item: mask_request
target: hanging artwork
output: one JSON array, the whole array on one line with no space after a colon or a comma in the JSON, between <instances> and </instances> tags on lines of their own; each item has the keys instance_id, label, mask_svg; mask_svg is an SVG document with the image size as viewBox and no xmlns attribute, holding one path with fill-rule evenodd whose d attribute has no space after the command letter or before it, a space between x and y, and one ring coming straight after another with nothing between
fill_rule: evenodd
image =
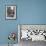
<instances>
[{"instance_id":1,"label":"hanging artwork","mask_svg":"<svg viewBox=\"0 0 46 46\"><path fill-rule=\"evenodd\" d=\"M6 19L16 19L16 6L14 5L10 5L6 6Z\"/></svg>"}]
</instances>

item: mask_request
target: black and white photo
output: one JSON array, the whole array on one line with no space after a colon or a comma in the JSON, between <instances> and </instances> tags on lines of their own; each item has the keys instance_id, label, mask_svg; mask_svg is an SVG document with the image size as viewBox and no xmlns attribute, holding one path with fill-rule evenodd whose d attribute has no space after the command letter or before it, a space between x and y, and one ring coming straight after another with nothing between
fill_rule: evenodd
<instances>
[{"instance_id":1,"label":"black and white photo","mask_svg":"<svg viewBox=\"0 0 46 46\"><path fill-rule=\"evenodd\" d=\"M10 5L6 6L6 19L16 19L16 6L15 5L11 6L13 5Z\"/></svg>"}]
</instances>

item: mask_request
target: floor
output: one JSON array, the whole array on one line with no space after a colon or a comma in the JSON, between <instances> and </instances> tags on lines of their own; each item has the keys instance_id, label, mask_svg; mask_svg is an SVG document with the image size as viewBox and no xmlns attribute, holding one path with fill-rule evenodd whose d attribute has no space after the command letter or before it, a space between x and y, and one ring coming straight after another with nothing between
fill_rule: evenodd
<instances>
[{"instance_id":1,"label":"floor","mask_svg":"<svg viewBox=\"0 0 46 46\"><path fill-rule=\"evenodd\" d=\"M8 46L8 44L0 44L0 46ZM15 45L9 45L12 46L18 46L18 44L13 44Z\"/></svg>"},{"instance_id":2,"label":"floor","mask_svg":"<svg viewBox=\"0 0 46 46\"><path fill-rule=\"evenodd\" d=\"M20 45L21 46L46 46L46 42L44 41L36 41L32 42L31 40L25 41L26 40L21 40Z\"/></svg>"},{"instance_id":3,"label":"floor","mask_svg":"<svg viewBox=\"0 0 46 46\"><path fill-rule=\"evenodd\" d=\"M40 41L36 41L32 42L31 40L25 41L27 40L21 40L19 44L20 45L16 44L12 45L15 46L46 46L46 42ZM0 44L0 46L8 46L8 44ZM10 44L10 46L11 46L11 45Z\"/></svg>"}]
</instances>

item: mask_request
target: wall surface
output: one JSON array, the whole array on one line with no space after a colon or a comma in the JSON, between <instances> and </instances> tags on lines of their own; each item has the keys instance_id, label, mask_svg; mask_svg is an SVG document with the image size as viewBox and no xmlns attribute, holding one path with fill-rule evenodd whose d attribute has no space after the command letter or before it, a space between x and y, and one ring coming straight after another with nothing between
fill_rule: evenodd
<instances>
[{"instance_id":1,"label":"wall surface","mask_svg":"<svg viewBox=\"0 0 46 46\"><path fill-rule=\"evenodd\" d=\"M0 0L0 44L7 44L8 43L8 39L7 38L9 33L12 32L16 32L16 35L18 31L17 26L19 24L46 24L46 0ZM16 5L17 9L17 19L15 20L5 20L5 6L8 5ZM16 38L16 44L18 42Z\"/></svg>"}]
</instances>

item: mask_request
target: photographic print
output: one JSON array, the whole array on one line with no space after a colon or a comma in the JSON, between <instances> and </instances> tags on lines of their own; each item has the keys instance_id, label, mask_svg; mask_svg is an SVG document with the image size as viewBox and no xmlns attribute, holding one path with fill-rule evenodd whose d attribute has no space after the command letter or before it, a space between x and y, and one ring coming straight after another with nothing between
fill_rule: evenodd
<instances>
[{"instance_id":1,"label":"photographic print","mask_svg":"<svg viewBox=\"0 0 46 46\"><path fill-rule=\"evenodd\" d=\"M6 19L16 19L16 6L14 5L8 5L10 6L6 6Z\"/></svg>"}]
</instances>

